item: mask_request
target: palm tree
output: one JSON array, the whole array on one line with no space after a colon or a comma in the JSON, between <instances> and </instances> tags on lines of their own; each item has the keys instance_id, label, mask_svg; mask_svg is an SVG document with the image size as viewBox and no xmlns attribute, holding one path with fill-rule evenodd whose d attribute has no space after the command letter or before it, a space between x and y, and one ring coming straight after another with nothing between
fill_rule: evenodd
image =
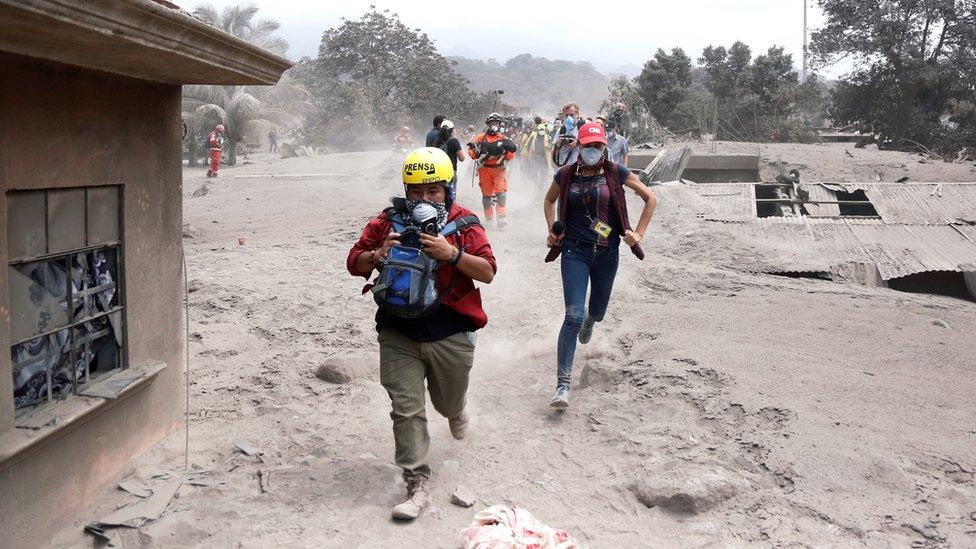
<instances>
[{"instance_id":1,"label":"palm tree","mask_svg":"<svg viewBox=\"0 0 976 549\"><path fill-rule=\"evenodd\" d=\"M229 145L229 164L236 164L236 145L245 139L245 135L260 135L272 129L287 129L296 127L312 109L309 91L286 74L275 86L234 86L188 85L183 87L183 115L187 122L191 165L195 163L197 148L201 146L206 135L215 124L222 123L225 127L225 136ZM284 55L288 47L287 42L273 34L280 26L279 22L269 19L253 20L259 9L254 6L229 6L218 12L213 6L205 5L194 9L193 15L204 22L278 55Z\"/></svg>"},{"instance_id":2,"label":"palm tree","mask_svg":"<svg viewBox=\"0 0 976 549\"><path fill-rule=\"evenodd\" d=\"M236 164L236 145L243 141L246 135L260 135L272 129L285 129L297 127L313 108L308 91L286 74L273 86L228 86L188 85L183 87L183 111L186 118L192 146L202 142L204 137L216 123L222 123L225 127L225 137L228 142L230 156L228 160L231 165Z\"/></svg>"},{"instance_id":3,"label":"palm tree","mask_svg":"<svg viewBox=\"0 0 976 549\"><path fill-rule=\"evenodd\" d=\"M193 10L193 15L205 23L216 27L234 36L278 55L285 55L289 46L285 40L273 34L280 28L280 23L272 19L252 20L259 10L255 5L235 5L225 7L221 13L211 5L202 5Z\"/></svg>"}]
</instances>

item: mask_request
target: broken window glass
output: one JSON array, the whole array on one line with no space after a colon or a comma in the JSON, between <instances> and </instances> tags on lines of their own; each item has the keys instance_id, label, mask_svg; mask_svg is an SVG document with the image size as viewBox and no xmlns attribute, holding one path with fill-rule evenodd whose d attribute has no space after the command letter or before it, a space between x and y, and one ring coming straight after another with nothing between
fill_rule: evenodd
<instances>
[{"instance_id":1,"label":"broken window glass","mask_svg":"<svg viewBox=\"0 0 976 549\"><path fill-rule=\"evenodd\" d=\"M13 374L15 407L19 409L41 402L60 399L78 392L78 388L100 375L124 366L122 289L120 283L122 244L118 241L86 247L68 232L63 230L57 245L67 242L81 243L83 248L64 252L52 250L48 240L35 247L36 252L47 252L35 259L16 258L8 266L9 290L11 318L11 359ZM118 226L119 188L102 186L92 197L85 188L69 192L57 191L59 198L52 200L49 195L42 201L23 196L48 192L18 193L24 202L41 202L59 207L47 211L49 227L61 227L60 222L51 220L50 216L58 211L71 213L71 223L75 222L79 207L88 223L97 223L102 227ZM112 215L114 220L92 219L92 213L99 216ZM102 230L103 234L118 238L118 232Z\"/></svg>"}]
</instances>

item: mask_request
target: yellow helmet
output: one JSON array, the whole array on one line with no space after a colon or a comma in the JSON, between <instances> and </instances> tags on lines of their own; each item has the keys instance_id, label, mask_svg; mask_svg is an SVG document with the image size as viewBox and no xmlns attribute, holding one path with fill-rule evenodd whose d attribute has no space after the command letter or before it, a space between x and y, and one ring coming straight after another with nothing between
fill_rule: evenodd
<instances>
[{"instance_id":1,"label":"yellow helmet","mask_svg":"<svg viewBox=\"0 0 976 549\"><path fill-rule=\"evenodd\" d=\"M424 147L412 151L406 158L403 165L402 180L405 185L440 183L450 183L454 176L453 164L448 156L442 149L433 147Z\"/></svg>"}]
</instances>

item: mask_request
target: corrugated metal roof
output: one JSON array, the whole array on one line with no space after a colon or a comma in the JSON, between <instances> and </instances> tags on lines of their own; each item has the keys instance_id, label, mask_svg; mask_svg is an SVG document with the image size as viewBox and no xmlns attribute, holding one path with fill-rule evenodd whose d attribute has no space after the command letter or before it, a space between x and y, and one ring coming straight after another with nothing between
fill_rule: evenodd
<instances>
[{"instance_id":1,"label":"corrugated metal roof","mask_svg":"<svg viewBox=\"0 0 976 549\"><path fill-rule=\"evenodd\" d=\"M822 220L799 219L786 222L740 223L723 223L724 228L741 238L754 242L762 257L756 270L768 272L829 272L833 265L852 262L876 263L883 279L888 280L928 271L958 271L959 264L976 261L976 227L964 227L970 234L964 236L953 226L918 226L860 222L848 223L844 221L827 223Z\"/></svg>"},{"instance_id":2,"label":"corrugated metal roof","mask_svg":"<svg viewBox=\"0 0 976 549\"><path fill-rule=\"evenodd\" d=\"M944 183L941 187L941 193L933 194L938 184L881 184L864 186L865 193L872 202L880 215L888 223L920 224L931 225L943 225L962 219L976 219L976 184L966 183Z\"/></svg>"},{"instance_id":3,"label":"corrugated metal roof","mask_svg":"<svg viewBox=\"0 0 976 549\"><path fill-rule=\"evenodd\" d=\"M740 238L752 239L761 256L759 263L762 270L769 272L828 272L833 265L850 262L876 263L883 279L888 280L928 271L958 271L961 263L976 263L976 225L958 224L961 219L976 220L976 183L943 183L940 196L934 192L938 183L892 184L848 184L806 185L814 200L835 200L836 196L830 189L853 191L863 189L883 219L812 218L806 217L755 217L753 183L655 187L655 191L675 212L696 215L708 221L721 221L724 228ZM824 215L836 209L820 206L816 214Z\"/></svg>"},{"instance_id":4,"label":"corrugated metal roof","mask_svg":"<svg viewBox=\"0 0 976 549\"><path fill-rule=\"evenodd\" d=\"M745 217L754 218L754 197L751 184L698 184L693 187L697 192L712 208L710 214L722 217Z\"/></svg>"},{"instance_id":5,"label":"corrugated metal roof","mask_svg":"<svg viewBox=\"0 0 976 549\"><path fill-rule=\"evenodd\" d=\"M858 225L850 227L867 256L877 264L882 277L886 280L928 271L958 271L961 263L976 261L976 246L950 226L877 225L879 226Z\"/></svg>"},{"instance_id":6,"label":"corrugated metal roof","mask_svg":"<svg viewBox=\"0 0 976 549\"><path fill-rule=\"evenodd\" d=\"M846 189L848 193L863 189L885 223L893 224L943 225L965 219L976 220L976 183L942 183L941 196L932 194L939 183L881 184L844 183L840 184L827 183L821 184L808 183L803 186L809 191L812 200L830 201L838 199L831 189ZM690 186L655 187L655 193L661 188L666 196L677 193L674 199L688 201L688 188L702 199L692 199L699 213L715 220L740 221L755 219L752 183L734 183L730 184L702 184ZM813 215L838 215L838 205L808 205L807 210Z\"/></svg>"}]
</instances>

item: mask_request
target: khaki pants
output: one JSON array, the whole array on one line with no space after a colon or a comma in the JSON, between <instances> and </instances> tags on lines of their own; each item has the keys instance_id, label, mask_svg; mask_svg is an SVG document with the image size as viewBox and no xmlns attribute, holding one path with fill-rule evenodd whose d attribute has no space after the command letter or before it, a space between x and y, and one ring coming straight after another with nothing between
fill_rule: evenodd
<instances>
[{"instance_id":1,"label":"khaki pants","mask_svg":"<svg viewBox=\"0 0 976 549\"><path fill-rule=\"evenodd\" d=\"M436 342L422 343L412 341L393 329L385 327L378 335L380 350L380 378L391 399L396 462L403 470L404 477L417 475L429 477L431 472L428 462L429 437L426 418L425 381L435 410L447 418L457 417L464 410L470 370L473 364L476 335L472 332L462 332Z\"/></svg>"}]
</instances>

